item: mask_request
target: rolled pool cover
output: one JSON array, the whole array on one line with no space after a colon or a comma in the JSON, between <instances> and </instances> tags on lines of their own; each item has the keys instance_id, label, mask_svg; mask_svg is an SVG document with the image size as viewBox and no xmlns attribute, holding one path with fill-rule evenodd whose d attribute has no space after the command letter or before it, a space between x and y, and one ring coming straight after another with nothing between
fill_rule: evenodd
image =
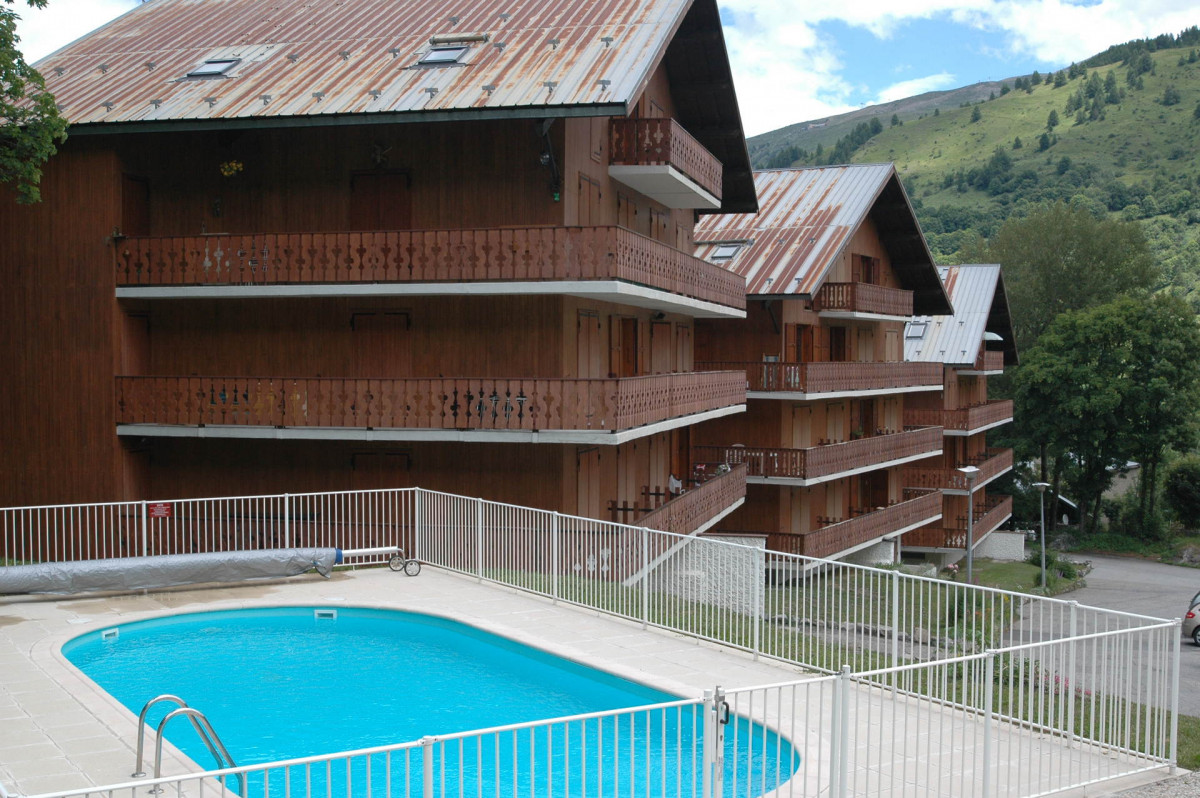
<instances>
[{"instance_id":1,"label":"rolled pool cover","mask_svg":"<svg viewBox=\"0 0 1200 798\"><path fill-rule=\"evenodd\" d=\"M334 548L291 548L233 552L201 553L105 559L0 567L0 595L36 593L67 594L95 591L156 588L211 582L233 582L294 576L313 570L327 577L335 564L342 563L342 550Z\"/></svg>"}]
</instances>

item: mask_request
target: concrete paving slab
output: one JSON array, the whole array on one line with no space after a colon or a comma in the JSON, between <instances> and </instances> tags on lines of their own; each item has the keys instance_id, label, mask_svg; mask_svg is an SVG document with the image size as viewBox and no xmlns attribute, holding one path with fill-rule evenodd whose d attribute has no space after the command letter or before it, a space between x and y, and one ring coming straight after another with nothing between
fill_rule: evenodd
<instances>
[{"instance_id":1,"label":"concrete paving slab","mask_svg":"<svg viewBox=\"0 0 1200 798\"><path fill-rule=\"evenodd\" d=\"M129 781L136 739L136 716L80 673L61 654L61 646L76 635L125 623L183 612L302 604L390 608L433 614L456 620L683 697L694 698L717 685L734 687L782 683L815 678L798 667L753 658L749 654L566 605L428 568L415 580L380 569L336 572L328 581L312 575L285 581L77 599L0 598L0 653L17 658L21 679L0 681L0 713L14 716L0 726L0 784L23 795ZM881 794L924 794L932 781L952 786L967 776L961 768L980 744L978 723L910 699L890 700L862 721L883 724L870 730L870 742L860 748L856 784L879 786L892 749L915 755L918 746L929 748ZM800 745L808 765L791 785L794 794L810 794L819 784L818 768L827 754L831 702L817 697L817 692L800 690L768 707L764 718ZM1106 752L1095 752L999 727L991 743L1003 762L1027 763L1066 758L1104 773ZM163 773L183 773L205 770L168 745ZM44 769L24 769L14 755L36 735L37 758ZM880 701L879 691L868 691L862 701ZM1023 786L1000 794L1029 792Z\"/></svg>"}]
</instances>

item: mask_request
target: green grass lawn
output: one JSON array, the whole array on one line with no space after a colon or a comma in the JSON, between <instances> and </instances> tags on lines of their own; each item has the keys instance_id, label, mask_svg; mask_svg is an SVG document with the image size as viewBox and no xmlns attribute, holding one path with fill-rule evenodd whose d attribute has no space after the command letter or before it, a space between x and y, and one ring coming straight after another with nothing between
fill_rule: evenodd
<instances>
[{"instance_id":1,"label":"green grass lawn","mask_svg":"<svg viewBox=\"0 0 1200 798\"><path fill-rule=\"evenodd\" d=\"M1043 594L1038 584L1041 566L1025 562L998 561L982 558L977 558L974 563L974 580L976 584L989 587L1017 592ZM1048 562L1050 595L1056 595L1073 589L1082 583L1082 577L1072 580L1062 578L1053 573L1053 569ZM960 563L959 579L965 580L965 565Z\"/></svg>"},{"instance_id":2,"label":"green grass lawn","mask_svg":"<svg viewBox=\"0 0 1200 798\"><path fill-rule=\"evenodd\" d=\"M1177 762L1180 767L1190 770L1200 769L1200 718L1180 715L1178 719L1178 751Z\"/></svg>"}]
</instances>

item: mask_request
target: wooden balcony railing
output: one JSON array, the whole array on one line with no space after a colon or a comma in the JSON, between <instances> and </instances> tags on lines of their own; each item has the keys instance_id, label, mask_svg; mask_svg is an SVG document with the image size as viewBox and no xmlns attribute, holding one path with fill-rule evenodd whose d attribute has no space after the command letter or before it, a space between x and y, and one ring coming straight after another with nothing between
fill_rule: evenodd
<instances>
[{"instance_id":1,"label":"wooden balcony railing","mask_svg":"<svg viewBox=\"0 0 1200 798\"><path fill-rule=\"evenodd\" d=\"M904 534L902 541L902 546L942 548L965 548L967 536L967 520L965 516L961 518L961 526L956 527L941 525L924 527ZM1012 513L1012 497L995 495L977 505L973 528L973 536L976 544L986 535L997 529Z\"/></svg>"},{"instance_id":2,"label":"wooden balcony railing","mask_svg":"<svg viewBox=\"0 0 1200 798\"><path fill-rule=\"evenodd\" d=\"M696 366L708 370L745 370L748 391L815 393L879 390L927 386L934 388L943 386L943 365L938 363L900 362L828 362L806 363L756 362L707 362ZM910 421L905 417L905 427L941 426L940 422Z\"/></svg>"},{"instance_id":3,"label":"wooden balcony railing","mask_svg":"<svg viewBox=\"0 0 1200 798\"><path fill-rule=\"evenodd\" d=\"M675 374L619 379L358 379L237 377L116 377L117 424L222 425L289 427L528 430L623 430L678 417L744 403L744 381L740 372Z\"/></svg>"},{"instance_id":4,"label":"wooden balcony railing","mask_svg":"<svg viewBox=\"0 0 1200 798\"><path fill-rule=\"evenodd\" d=\"M931 492L910 498L887 507L863 513L847 520L836 521L804 534L776 534L769 537L768 545L771 549L818 558L834 557L852 548L867 543L941 513L941 493Z\"/></svg>"},{"instance_id":5,"label":"wooden balcony railing","mask_svg":"<svg viewBox=\"0 0 1200 798\"><path fill-rule=\"evenodd\" d=\"M623 522L683 535L691 534L746 495L746 481L747 471L745 465L734 465L727 473L715 475L651 511L631 521Z\"/></svg>"},{"instance_id":6,"label":"wooden balcony railing","mask_svg":"<svg viewBox=\"0 0 1200 798\"><path fill-rule=\"evenodd\" d=\"M813 298L813 309L818 312L829 311L855 312L899 316L913 316L913 291L899 289L864 283L824 283Z\"/></svg>"},{"instance_id":7,"label":"wooden balcony railing","mask_svg":"<svg viewBox=\"0 0 1200 798\"><path fill-rule=\"evenodd\" d=\"M995 400L971 407L953 410L905 408L903 418L906 426L923 426L940 425L947 430L968 431L980 429L1001 422L1011 421L1013 417L1013 400Z\"/></svg>"},{"instance_id":8,"label":"wooden balcony railing","mask_svg":"<svg viewBox=\"0 0 1200 798\"><path fill-rule=\"evenodd\" d=\"M973 370L980 371L1002 371L1004 368L1004 353L1001 351L987 351L985 350L980 352L973 366Z\"/></svg>"},{"instance_id":9,"label":"wooden balcony railing","mask_svg":"<svg viewBox=\"0 0 1200 798\"><path fill-rule=\"evenodd\" d=\"M958 469L909 467L904 470L903 483L906 487L964 491L968 490L968 481L965 475ZM973 482L978 486L1013 467L1013 449L988 448L982 457L973 459L970 464L980 469Z\"/></svg>"},{"instance_id":10,"label":"wooden balcony railing","mask_svg":"<svg viewBox=\"0 0 1200 798\"><path fill-rule=\"evenodd\" d=\"M747 464L749 477L811 479L872 466L894 460L938 452L942 447L942 430L938 428L923 428L800 449L787 449L734 446L726 447L704 446L693 447L693 459L724 462L731 465L741 463Z\"/></svg>"},{"instance_id":11,"label":"wooden balcony railing","mask_svg":"<svg viewBox=\"0 0 1200 798\"><path fill-rule=\"evenodd\" d=\"M723 167L720 161L672 118L615 119L610 121L610 163L616 165L648 166L653 165L670 165L690 178L719 200L722 195Z\"/></svg>"},{"instance_id":12,"label":"wooden balcony railing","mask_svg":"<svg viewBox=\"0 0 1200 798\"><path fill-rule=\"evenodd\" d=\"M739 309L745 308L744 280L726 269L624 228L610 227L556 227L259 234L121 238L114 241L114 264L117 286L212 285L273 285L278 284L621 280Z\"/></svg>"}]
</instances>

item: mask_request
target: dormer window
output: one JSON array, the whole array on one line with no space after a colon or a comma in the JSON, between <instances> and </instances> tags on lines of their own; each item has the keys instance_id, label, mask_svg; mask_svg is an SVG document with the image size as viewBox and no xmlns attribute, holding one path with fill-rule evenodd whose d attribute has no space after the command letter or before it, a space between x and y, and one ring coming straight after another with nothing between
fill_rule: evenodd
<instances>
[{"instance_id":1,"label":"dormer window","mask_svg":"<svg viewBox=\"0 0 1200 798\"><path fill-rule=\"evenodd\" d=\"M223 76L227 74L241 59L212 59L204 62L185 75L189 78L201 78Z\"/></svg>"},{"instance_id":2,"label":"dormer window","mask_svg":"<svg viewBox=\"0 0 1200 798\"><path fill-rule=\"evenodd\" d=\"M417 64L431 66L441 66L460 63L470 48L466 46L452 46L448 47L436 47L429 50L419 60Z\"/></svg>"},{"instance_id":3,"label":"dormer window","mask_svg":"<svg viewBox=\"0 0 1200 798\"><path fill-rule=\"evenodd\" d=\"M742 248L743 244L722 244L715 247L709 258L711 262L720 263L726 262L732 259Z\"/></svg>"}]
</instances>

